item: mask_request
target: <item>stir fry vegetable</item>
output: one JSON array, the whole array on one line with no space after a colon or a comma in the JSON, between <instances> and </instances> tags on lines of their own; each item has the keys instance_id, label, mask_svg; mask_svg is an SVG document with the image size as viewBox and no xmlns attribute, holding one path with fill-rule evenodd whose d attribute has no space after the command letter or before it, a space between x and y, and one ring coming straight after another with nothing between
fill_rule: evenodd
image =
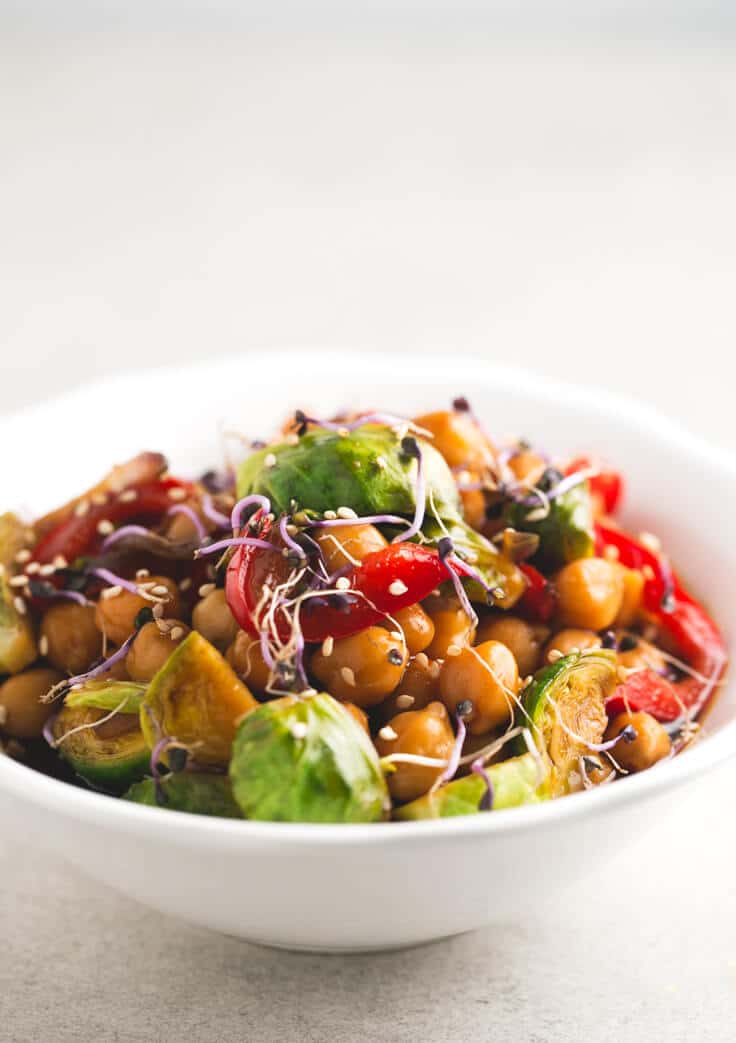
<instances>
[{"instance_id":1,"label":"stir fry vegetable","mask_svg":"<svg viewBox=\"0 0 736 1043\"><path fill-rule=\"evenodd\" d=\"M727 663L725 646L715 622L684 587L653 535L631 536L611 517L621 508L624 479L589 456L558 462L524 442L499 447L492 443L463 398L450 409L408 418L370 412L322 420L299 411L272 441L258 444L235 470L190 481L171 475L161 454L144 452L31 525L12 514L0 516L0 738L7 753L48 767L48 746L58 755L58 775L135 803L202 815L285 822L358 823L482 814L567 796L652 767L696 740Z\"/></svg>"}]
</instances>

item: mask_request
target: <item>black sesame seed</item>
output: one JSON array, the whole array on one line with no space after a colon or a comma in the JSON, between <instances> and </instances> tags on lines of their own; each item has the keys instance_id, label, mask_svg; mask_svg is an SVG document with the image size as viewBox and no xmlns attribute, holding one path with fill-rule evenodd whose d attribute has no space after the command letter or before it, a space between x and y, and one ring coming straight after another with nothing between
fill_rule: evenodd
<instances>
[{"instance_id":1,"label":"black sesame seed","mask_svg":"<svg viewBox=\"0 0 736 1043\"><path fill-rule=\"evenodd\" d=\"M184 770L188 760L188 751L181 747L173 747L168 750L168 758L170 771L176 773Z\"/></svg>"},{"instance_id":2,"label":"black sesame seed","mask_svg":"<svg viewBox=\"0 0 736 1043\"><path fill-rule=\"evenodd\" d=\"M407 456L413 458L417 458L421 455L417 441L413 436L408 435L401 439L401 451Z\"/></svg>"},{"instance_id":3,"label":"black sesame seed","mask_svg":"<svg viewBox=\"0 0 736 1043\"><path fill-rule=\"evenodd\" d=\"M638 647L639 639L633 635L624 635L621 639L619 645L619 650L622 652L630 651Z\"/></svg>"},{"instance_id":4,"label":"black sesame seed","mask_svg":"<svg viewBox=\"0 0 736 1043\"><path fill-rule=\"evenodd\" d=\"M471 408L468 399L463 396L453 398L452 405L453 409L458 412L470 412Z\"/></svg>"},{"instance_id":5,"label":"black sesame seed","mask_svg":"<svg viewBox=\"0 0 736 1043\"><path fill-rule=\"evenodd\" d=\"M604 649L616 649L617 645L617 641L615 633L611 630L606 630L601 636L601 644Z\"/></svg>"},{"instance_id":6,"label":"black sesame seed","mask_svg":"<svg viewBox=\"0 0 736 1043\"><path fill-rule=\"evenodd\" d=\"M393 648L389 650L387 658L389 662L393 665L398 666L402 665L403 661L403 657L399 649Z\"/></svg>"},{"instance_id":7,"label":"black sesame seed","mask_svg":"<svg viewBox=\"0 0 736 1043\"><path fill-rule=\"evenodd\" d=\"M452 539L447 536L442 536L438 542L437 547L440 558L444 558L453 552L454 547Z\"/></svg>"},{"instance_id":8,"label":"black sesame seed","mask_svg":"<svg viewBox=\"0 0 736 1043\"><path fill-rule=\"evenodd\" d=\"M631 743L639 736L634 726L630 725L627 725L620 734L620 737L627 743Z\"/></svg>"},{"instance_id":9,"label":"black sesame seed","mask_svg":"<svg viewBox=\"0 0 736 1043\"><path fill-rule=\"evenodd\" d=\"M474 707L473 701L469 699L465 699L458 703L456 707L456 711L459 717L464 718L472 714Z\"/></svg>"}]
</instances>

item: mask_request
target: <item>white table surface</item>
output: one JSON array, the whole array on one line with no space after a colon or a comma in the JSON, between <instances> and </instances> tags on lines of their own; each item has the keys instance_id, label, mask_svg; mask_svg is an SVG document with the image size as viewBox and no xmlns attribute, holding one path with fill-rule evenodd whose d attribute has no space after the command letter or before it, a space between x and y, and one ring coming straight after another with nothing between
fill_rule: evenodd
<instances>
[{"instance_id":1,"label":"white table surface","mask_svg":"<svg viewBox=\"0 0 736 1043\"><path fill-rule=\"evenodd\" d=\"M345 40L312 34L298 42L260 33L80 35L9 30L0 31L0 410L10 410L114 369L253 350L254 366L267 364L270 345L350 345L370 359L370 346L444 354L459 349L630 392L732 450L736 449L733 416L736 242L736 64L733 44L709 41L524 42L520 35ZM632 848L622 834L620 857L584 881L574 922L561 922L554 908L540 922L521 924L510 902L507 925L403 954L333 959L271 952L181 925L131 903L0 829L0 1038L9 1043L100 1040L337 1041L368 1038L401 1041L731 1040L736 1002L736 768L729 766L674 797L671 816Z\"/></svg>"}]
</instances>

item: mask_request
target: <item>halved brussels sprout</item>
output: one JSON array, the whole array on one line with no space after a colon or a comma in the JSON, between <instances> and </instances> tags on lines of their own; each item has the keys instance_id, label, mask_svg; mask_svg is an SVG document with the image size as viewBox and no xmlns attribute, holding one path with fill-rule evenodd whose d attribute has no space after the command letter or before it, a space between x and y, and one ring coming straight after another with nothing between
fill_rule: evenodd
<instances>
[{"instance_id":1,"label":"halved brussels sprout","mask_svg":"<svg viewBox=\"0 0 736 1043\"><path fill-rule=\"evenodd\" d=\"M375 748L366 733L341 705L326 693L306 696L290 696L262 705L243 720L238 729L230 769L234 795L246 818L273 821L338 823L369 822L381 820L390 804L387 787Z\"/></svg>"},{"instance_id":2,"label":"halved brussels sprout","mask_svg":"<svg viewBox=\"0 0 736 1043\"><path fill-rule=\"evenodd\" d=\"M85 706L74 707L65 705L54 721L51 730L59 754L81 778L95 788L117 793L123 792L133 783L143 778L149 771L151 753L140 729L137 714L121 712L103 723L99 723L106 711Z\"/></svg>"},{"instance_id":3,"label":"halved brussels sprout","mask_svg":"<svg viewBox=\"0 0 736 1043\"><path fill-rule=\"evenodd\" d=\"M546 757L527 753L489 766L486 770L493 787L492 811L540 802L549 798L549 763ZM479 813L481 800L488 792L485 780L477 774L471 774L450 782L414 801L396 809L393 817L400 821L460 816Z\"/></svg>"},{"instance_id":4,"label":"halved brussels sprout","mask_svg":"<svg viewBox=\"0 0 736 1043\"><path fill-rule=\"evenodd\" d=\"M592 747L601 743L607 723L605 701L615 688L617 681L617 663L614 651L598 649L576 653L563 657L539 671L519 697L524 712L519 715L518 722L528 727L541 750L549 756L552 764L552 785L554 796L579 788L582 782L579 772L579 758L592 752Z\"/></svg>"},{"instance_id":5,"label":"halved brussels sprout","mask_svg":"<svg viewBox=\"0 0 736 1043\"><path fill-rule=\"evenodd\" d=\"M545 570L555 569L579 558L591 556L594 552L593 514L588 482L583 482L550 501L548 513L541 520L534 520L534 514L542 508L542 501L533 502L531 506L519 503L513 504L508 514L508 523L516 529L538 535L540 540L538 549L531 559L532 563Z\"/></svg>"},{"instance_id":6,"label":"halved brussels sprout","mask_svg":"<svg viewBox=\"0 0 736 1043\"><path fill-rule=\"evenodd\" d=\"M17 553L26 545L26 527L12 512L0 516L0 674L16 674L32 663L38 657L32 626L27 616L18 612L15 606L15 593L9 583L10 575L15 567L14 560Z\"/></svg>"},{"instance_id":7,"label":"halved brussels sprout","mask_svg":"<svg viewBox=\"0 0 736 1043\"><path fill-rule=\"evenodd\" d=\"M73 708L88 708L102 710L108 712L115 710L119 713L128 714L138 714L146 691L146 686L128 681L102 680L104 681L87 681L81 688L70 691L65 697L65 706Z\"/></svg>"},{"instance_id":8,"label":"halved brussels sprout","mask_svg":"<svg viewBox=\"0 0 736 1043\"><path fill-rule=\"evenodd\" d=\"M158 797L154 781L151 777L134 784L124 795L124 799L150 806L160 806L170 810L187 812L192 814L231 818L243 818L240 809L233 799L231 783L227 776L196 772L185 771L165 776L159 783L161 798Z\"/></svg>"},{"instance_id":9,"label":"halved brussels sprout","mask_svg":"<svg viewBox=\"0 0 736 1043\"><path fill-rule=\"evenodd\" d=\"M143 733L152 749L161 736L171 736L189 748L192 758L197 764L226 767L229 763L237 725L241 718L259 706L247 687L241 682L228 663L212 645L194 630L174 651L150 683L140 709L140 722Z\"/></svg>"}]
</instances>

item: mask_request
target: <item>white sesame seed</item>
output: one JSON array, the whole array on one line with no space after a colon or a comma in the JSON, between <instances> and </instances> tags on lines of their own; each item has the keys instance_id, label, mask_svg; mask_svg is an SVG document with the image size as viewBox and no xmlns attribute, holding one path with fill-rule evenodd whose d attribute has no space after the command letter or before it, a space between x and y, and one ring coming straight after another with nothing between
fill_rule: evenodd
<instances>
[{"instance_id":1,"label":"white sesame seed","mask_svg":"<svg viewBox=\"0 0 736 1043\"><path fill-rule=\"evenodd\" d=\"M350 589L350 579L345 576L340 576L336 581L336 589L343 591Z\"/></svg>"},{"instance_id":2,"label":"white sesame seed","mask_svg":"<svg viewBox=\"0 0 736 1043\"><path fill-rule=\"evenodd\" d=\"M299 436L295 432L291 432L286 436L285 441L288 445L294 446L299 444Z\"/></svg>"},{"instance_id":3,"label":"white sesame seed","mask_svg":"<svg viewBox=\"0 0 736 1043\"><path fill-rule=\"evenodd\" d=\"M408 591L408 588L404 582L398 579L396 579L390 584L388 589L390 594L394 596L398 596L402 595Z\"/></svg>"},{"instance_id":4,"label":"white sesame seed","mask_svg":"<svg viewBox=\"0 0 736 1043\"><path fill-rule=\"evenodd\" d=\"M276 466L277 460L275 453L268 453L264 459L264 464L266 468L272 468Z\"/></svg>"},{"instance_id":5,"label":"white sesame seed","mask_svg":"<svg viewBox=\"0 0 736 1043\"><path fill-rule=\"evenodd\" d=\"M216 588L215 583L205 583L200 586L198 590L199 596L203 598L206 597L213 592Z\"/></svg>"},{"instance_id":6,"label":"white sesame seed","mask_svg":"<svg viewBox=\"0 0 736 1043\"><path fill-rule=\"evenodd\" d=\"M553 648L548 652L547 657L548 662L552 663L558 661L559 659L563 658L564 654L561 650Z\"/></svg>"},{"instance_id":7,"label":"white sesame seed","mask_svg":"<svg viewBox=\"0 0 736 1043\"><path fill-rule=\"evenodd\" d=\"M456 657L462 654L462 648L455 644L450 644L446 650L446 655L450 657Z\"/></svg>"},{"instance_id":8,"label":"white sesame seed","mask_svg":"<svg viewBox=\"0 0 736 1043\"><path fill-rule=\"evenodd\" d=\"M308 727L305 721L297 721L292 725L290 730L293 737L298 740L305 738L308 732Z\"/></svg>"},{"instance_id":9,"label":"white sesame seed","mask_svg":"<svg viewBox=\"0 0 736 1043\"><path fill-rule=\"evenodd\" d=\"M19 587L23 587L29 584L30 581L28 576L24 574L20 574L13 577L9 580L9 586L18 588Z\"/></svg>"},{"instance_id":10,"label":"white sesame seed","mask_svg":"<svg viewBox=\"0 0 736 1043\"><path fill-rule=\"evenodd\" d=\"M26 566L25 570L28 575L33 575L39 572L41 567L39 562L32 561Z\"/></svg>"},{"instance_id":11,"label":"white sesame seed","mask_svg":"<svg viewBox=\"0 0 736 1043\"><path fill-rule=\"evenodd\" d=\"M152 609L152 614L155 620L159 620L162 618L164 611L164 606L160 603L155 603Z\"/></svg>"},{"instance_id":12,"label":"white sesame seed","mask_svg":"<svg viewBox=\"0 0 736 1043\"><path fill-rule=\"evenodd\" d=\"M103 589L100 595L101 598L106 599L110 599L120 595L123 591L123 587L119 585L113 585Z\"/></svg>"},{"instance_id":13,"label":"white sesame seed","mask_svg":"<svg viewBox=\"0 0 736 1043\"><path fill-rule=\"evenodd\" d=\"M190 577L186 577L178 583L180 591L184 592L190 589L192 584L192 580Z\"/></svg>"},{"instance_id":14,"label":"white sesame seed","mask_svg":"<svg viewBox=\"0 0 736 1043\"><path fill-rule=\"evenodd\" d=\"M533 680L533 674L529 674L524 678L522 679L521 684L522 688L526 688Z\"/></svg>"},{"instance_id":15,"label":"white sesame seed","mask_svg":"<svg viewBox=\"0 0 736 1043\"><path fill-rule=\"evenodd\" d=\"M58 554L53 558L52 563L56 569L66 569L68 566L68 561L62 554Z\"/></svg>"},{"instance_id":16,"label":"white sesame seed","mask_svg":"<svg viewBox=\"0 0 736 1043\"><path fill-rule=\"evenodd\" d=\"M439 677L440 671L440 662L436 660L430 662L428 668L430 677L435 680Z\"/></svg>"},{"instance_id":17,"label":"white sesame seed","mask_svg":"<svg viewBox=\"0 0 736 1043\"><path fill-rule=\"evenodd\" d=\"M396 705L398 709L408 709L415 703L415 697L405 693L399 695L396 699Z\"/></svg>"},{"instance_id":18,"label":"white sesame seed","mask_svg":"<svg viewBox=\"0 0 736 1043\"><path fill-rule=\"evenodd\" d=\"M39 570L39 574L44 577L50 576L54 574L56 570L54 564L45 564L40 566Z\"/></svg>"},{"instance_id":19,"label":"white sesame seed","mask_svg":"<svg viewBox=\"0 0 736 1043\"><path fill-rule=\"evenodd\" d=\"M376 456L375 462L376 466L381 470L385 469L387 467L387 463L385 459L382 455Z\"/></svg>"},{"instance_id":20,"label":"white sesame seed","mask_svg":"<svg viewBox=\"0 0 736 1043\"><path fill-rule=\"evenodd\" d=\"M415 657L415 661L417 665L424 669L426 669L429 665L429 659L425 652L419 652Z\"/></svg>"},{"instance_id":21,"label":"white sesame seed","mask_svg":"<svg viewBox=\"0 0 736 1043\"><path fill-rule=\"evenodd\" d=\"M613 545L609 545L604 548L603 553L603 557L607 560L611 561L615 561L619 559L620 553L618 547Z\"/></svg>"},{"instance_id":22,"label":"white sesame seed","mask_svg":"<svg viewBox=\"0 0 736 1043\"><path fill-rule=\"evenodd\" d=\"M389 725L386 725L380 729L379 733L379 737L387 741L392 741L398 738L397 732Z\"/></svg>"},{"instance_id":23,"label":"white sesame seed","mask_svg":"<svg viewBox=\"0 0 736 1043\"><path fill-rule=\"evenodd\" d=\"M147 568L142 568L137 570L135 575L137 580L145 579L150 576L150 572Z\"/></svg>"},{"instance_id":24,"label":"white sesame seed","mask_svg":"<svg viewBox=\"0 0 736 1043\"><path fill-rule=\"evenodd\" d=\"M185 631L183 627L179 626L174 626L171 630L170 635L171 641L177 641L184 637Z\"/></svg>"},{"instance_id":25,"label":"white sesame seed","mask_svg":"<svg viewBox=\"0 0 736 1043\"><path fill-rule=\"evenodd\" d=\"M652 581L655 577L655 574L653 569L649 564L645 564L642 568L641 571L645 579Z\"/></svg>"},{"instance_id":26,"label":"white sesame seed","mask_svg":"<svg viewBox=\"0 0 736 1043\"><path fill-rule=\"evenodd\" d=\"M126 489L120 493L118 498L120 502L126 503L136 501L138 494L137 490L133 489Z\"/></svg>"},{"instance_id":27,"label":"white sesame seed","mask_svg":"<svg viewBox=\"0 0 736 1043\"><path fill-rule=\"evenodd\" d=\"M74 515L78 517L82 517L88 513L90 508L90 502L84 499L78 502L74 509Z\"/></svg>"},{"instance_id":28,"label":"white sesame seed","mask_svg":"<svg viewBox=\"0 0 736 1043\"><path fill-rule=\"evenodd\" d=\"M640 532L639 539L640 543L655 554L660 552L661 548L661 542L657 536L652 533L647 531Z\"/></svg>"},{"instance_id":29,"label":"white sesame seed","mask_svg":"<svg viewBox=\"0 0 736 1043\"><path fill-rule=\"evenodd\" d=\"M332 510L325 510L323 516L325 520L337 520L337 513Z\"/></svg>"},{"instance_id":30,"label":"white sesame seed","mask_svg":"<svg viewBox=\"0 0 736 1043\"><path fill-rule=\"evenodd\" d=\"M334 647L334 638L331 636L327 636L324 640L322 644L321 650L323 657L328 657L332 654Z\"/></svg>"},{"instance_id":31,"label":"white sesame seed","mask_svg":"<svg viewBox=\"0 0 736 1043\"><path fill-rule=\"evenodd\" d=\"M338 518L347 520L350 519L357 519L358 515L352 508L346 506L342 506L337 509L337 514Z\"/></svg>"},{"instance_id":32,"label":"white sesame seed","mask_svg":"<svg viewBox=\"0 0 736 1043\"><path fill-rule=\"evenodd\" d=\"M546 507L540 507L526 514L525 520L529 522L534 522L543 520L548 516L548 511Z\"/></svg>"},{"instance_id":33,"label":"white sesame seed","mask_svg":"<svg viewBox=\"0 0 736 1043\"><path fill-rule=\"evenodd\" d=\"M32 555L30 550L26 548L18 551L15 556L15 562L19 564L24 564L30 561Z\"/></svg>"},{"instance_id":34,"label":"white sesame seed","mask_svg":"<svg viewBox=\"0 0 736 1043\"><path fill-rule=\"evenodd\" d=\"M97 531L100 535L107 535L111 534L114 530L114 526L112 522L108 519L103 519L98 523L96 527Z\"/></svg>"},{"instance_id":35,"label":"white sesame seed","mask_svg":"<svg viewBox=\"0 0 736 1043\"><path fill-rule=\"evenodd\" d=\"M13 604L16 611L20 616L26 615L27 611L27 606L25 601L20 595L16 595L13 600Z\"/></svg>"},{"instance_id":36,"label":"white sesame seed","mask_svg":"<svg viewBox=\"0 0 736 1043\"><path fill-rule=\"evenodd\" d=\"M174 625L173 621L165 619L156 619L155 621L159 632L165 635L170 633L173 629Z\"/></svg>"},{"instance_id":37,"label":"white sesame seed","mask_svg":"<svg viewBox=\"0 0 736 1043\"><path fill-rule=\"evenodd\" d=\"M173 487L169 489L167 494L170 499L174 501L180 501L186 499L188 494L186 489L179 487Z\"/></svg>"},{"instance_id":38,"label":"white sesame seed","mask_svg":"<svg viewBox=\"0 0 736 1043\"><path fill-rule=\"evenodd\" d=\"M100 491L92 494L90 498L93 505L102 505L106 503L108 498L106 494Z\"/></svg>"},{"instance_id":39,"label":"white sesame seed","mask_svg":"<svg viewBox=\"0 0 736 1043\"><path fill-rule=\"evenodd\" d=\"M45 657L48 654L49 648L48 638L45 634L40 637L39 642L39 651L41 655Z\"/></svg>"},{"instance_id":40,"label":"white sesame seed","mask_svg":"<svg viewBox=\"0 0 736 1043\"><path fill-rule=\"evenodd\" d=\"M341 438L348 437L350 433L348 427L339 428L337 433Z\"/></svg>"},{"instance_id":41,"label":"white sesame seed","mask_svg":"<svg viewBox=\"0 0 736 1043\"><path fill-rule=\"evenodd\" d=\"M340 676L346 685L353 687L356 685L354 671L349 667L345 666L340 669Z\"/></svg>"},{"instance_id":42,"label":"white sesame seed","mask_svg":"<svg viewBox=\"0 0 736 1043\"><path fill-rule=\"evenodd\" d=\"M154 596L163 597L169 597L170 593L169 588L161 584L157 584L152 587L151 592Z\"/></svg>"}]
</instances>

